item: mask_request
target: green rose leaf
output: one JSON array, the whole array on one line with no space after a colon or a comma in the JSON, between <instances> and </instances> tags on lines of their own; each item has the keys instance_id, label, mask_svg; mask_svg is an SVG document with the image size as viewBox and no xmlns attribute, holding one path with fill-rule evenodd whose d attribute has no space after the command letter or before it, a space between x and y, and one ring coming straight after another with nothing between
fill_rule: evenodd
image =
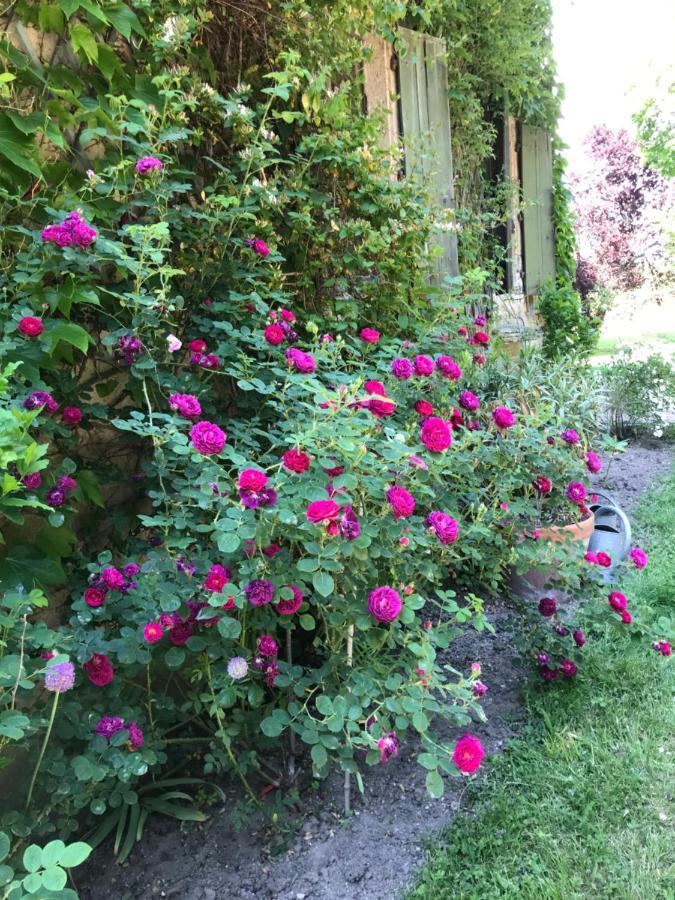
<instances>
[{"instance_id":1,"label":"green rose leaf","mask_svg":"<svg viewBox=\"0 0 675 900\"><path fill-rule=\"evenodd\" d=\"M326 598L333 593L335 587L333 578L327 572L316 572L313 577L312 582L315 589L322 597Z\"/></svg>"},{"instance_id":2,"label":"green rose leaf","mask_svg":"<svg viewBox=\"0 0 675 900\"><path fill-rule=\"evenodd\" d=\"M442 778L438 772L434 770L435 771L429 771L426 778L426 787L428 792L432 798L437 799L443 796L444 790L444 783Z\"/></svg>"}]
</instances>

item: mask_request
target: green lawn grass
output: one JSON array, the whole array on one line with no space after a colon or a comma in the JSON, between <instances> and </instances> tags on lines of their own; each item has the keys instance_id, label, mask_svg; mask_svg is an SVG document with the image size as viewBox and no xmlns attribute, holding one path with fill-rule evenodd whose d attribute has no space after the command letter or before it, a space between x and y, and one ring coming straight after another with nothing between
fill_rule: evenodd
<instances>
[{"instance_id":1,"label":"green lawn grass","mask_svg":"<svg viewBox=\"0 0 675 900\"><path fill-rule=\"evenodd\" d=\"M526 697L531 723L523 735L502 757L488 762L485 775L470 788L463 802L467 812L459 815L441 843L436 846L409 900L493 900L512 897L521 900L576 900L595 897L616 900L674 900L675 891L675 655L667 660L650 649L648 638L610 629L585 646L583 669L576 681L530 688ZM642 504L638 533L648 535L650 566L643 572L629 576L623 584L633 606L662 629L672 629L675 613L675 474Z\"/></svg>"}]
</instances>

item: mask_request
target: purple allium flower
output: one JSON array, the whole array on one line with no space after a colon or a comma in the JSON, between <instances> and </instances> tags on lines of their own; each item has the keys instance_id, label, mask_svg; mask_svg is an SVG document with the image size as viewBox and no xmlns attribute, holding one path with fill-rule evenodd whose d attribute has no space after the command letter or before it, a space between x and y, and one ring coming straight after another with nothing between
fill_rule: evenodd
<instances>
[{"instance_id":1,"label":"purple allium flower","mask_svg":"<svg viewBox=\"0 0 675 900\"><path fill-rule=\"evenodd\" d=\"M227 667L228 674L235 680L240 680L246 677L248 670L248 664L245 658L237 656L229 660Z\"/></svg>"},{"instance_id":2,"label":"purple allium flower","mask_svg":"<svg viewBox=\"0 0 675 900\"><path fill-rule=\"evenodd\" d=\"M413 375L413 366L409 359L405 358L395 358L391 364L391 371L394 377L401 380L407 380Z\"/></svg>"},{"instance_id":3,"label":"purple allium flower","mask_svg":"<svg viewBox=\"0 0 675 900\"><path fill-rule=\"evenodd\" d=\"M45 497L46 504L54 508L57 508L65 504L67 500L67 492L63 489L58 487L54 487L48 491Z\"/></svg>"},{"instance_id":4,"label":"purple allium flower","mask_svg":"<svg viewBox=\"0 0 675 900\"><path fill-rule=\"evenodd\" d=\"M568 428L561 432L560 436L563 441L571 445L575 445L579 443L580 439L580 435L572 428Z\"/></svg>"},{"instance_id":5,"label":"purple allium flower","mask_svg":"<svg viewBox=\"0 0 675 900\"><path fill-rule=\"evenodd\" d=\"M461 407L468 411L474 411L478 409L480 405L479 398L469 390L461 392L459 399L459 403Z\"/></svg>"},{"instance_id":6,"label":"purple allium flower","mask_svg":"<svg viewBox=\"0 0 675 900\"><path fill-rule=\"evenodd\" d=\"M254 606L260 606L265 605L271 602L274 596L275 590L274 584L269 581L262 579L256 579L247 583L244 587L244 593L249 603Z\"/></svg>"},{"instance_id":7,"label":"purple allium flower","mask_svg":"<svg viewBox=\"0 0 675 900\"><path fill-rule=\"evenodd\" d=\"M44 677L44 685L46 689L53 692L62 693L69 690L73 687L75 679L75 672L74 665L69 661L48 665Z\"/></svg>"},{"instance_id":8,"label":"purple allium flower","mask_svg":"<svg viewBox=\"0 0 675 900\"><path fill-rule=\"evenodd\" d=\"M395 732L390 732L385 734L377 740L377 746L380 751L380 763L387 763L390 758L397 755L400 745L400 741Z\"/></svg>"},{"instance_id":9,"label":"purple allium flower","mask_svg":"<svg viewBox=\"0 0 675 900\"><path fill-rule=\"evenodd\" d=\"M95 734L109 739L115 734L125 728L122 718L115 716L111 717L107 716L100 719L95 728Z\"/></svg>"},{"instance_id":10,"label":"purple allium flower","mask_svg":"<svg viewBox=\"0 0 675 900\"><path fill-rule=\"evenodd\" d=\"M161 171L164 167L162 161L153 156L147 156L138 160L135 165L136 172L141 175L145 175L153 171Z\"/></svg>"}]
</instances>

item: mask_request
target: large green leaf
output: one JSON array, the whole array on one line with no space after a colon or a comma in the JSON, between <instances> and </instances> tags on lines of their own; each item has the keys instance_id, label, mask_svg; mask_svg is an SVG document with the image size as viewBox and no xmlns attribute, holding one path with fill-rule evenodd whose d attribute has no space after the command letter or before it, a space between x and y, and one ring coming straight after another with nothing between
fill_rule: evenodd
<instances>
[{"instance_id":1,"label":"large green leaf","mask_svg":"<svg viewBox=\"0 0 675 900\"><path fill-rule=\"evenodd\" d=\"M0 154L16 166L41 180L43 174L34 159L35 144L32 138L18 130L7 114L3 112L0 116Z\"/></svg>"},{"instance_id":2,"label":"large green leaf","mask_svg":"<svg viewBox=\"0 0 675 900\"><path fill-rule=\"evenodd\" d=\"M63 320L54 320L47 322L45 328L45 335L50 342L52 352L60 341L67 342L86 354L91 339L88 333L80 326L72 322L68 322Z\"/></svg>"}]
</instances>

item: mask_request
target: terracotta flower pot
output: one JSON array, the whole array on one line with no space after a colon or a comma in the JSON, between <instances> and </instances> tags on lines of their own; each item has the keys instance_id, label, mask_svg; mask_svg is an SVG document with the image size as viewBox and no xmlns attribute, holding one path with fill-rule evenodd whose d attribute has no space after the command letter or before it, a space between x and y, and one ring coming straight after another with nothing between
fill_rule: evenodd
<instances>
[{"instance_id":1,"label":"terracotta flower pot","mask_svg":"<svg viewBox=\"0 0 675 900\"><path fill-rule=\"evenodd\" d=\"M569 542L573 544L578 542L583 543L584 551L588 549L589 542L595 526L595 516L592 514L584 520L564 526L552 526L538 529L539 535L539 540L547 540L557 543ZM553 570L545 571L532 569L518 575L513 568L510 574L510 585L512 593L522 598L529 598L543 593L553 574Z\"/></svg>"}]
</instances>

